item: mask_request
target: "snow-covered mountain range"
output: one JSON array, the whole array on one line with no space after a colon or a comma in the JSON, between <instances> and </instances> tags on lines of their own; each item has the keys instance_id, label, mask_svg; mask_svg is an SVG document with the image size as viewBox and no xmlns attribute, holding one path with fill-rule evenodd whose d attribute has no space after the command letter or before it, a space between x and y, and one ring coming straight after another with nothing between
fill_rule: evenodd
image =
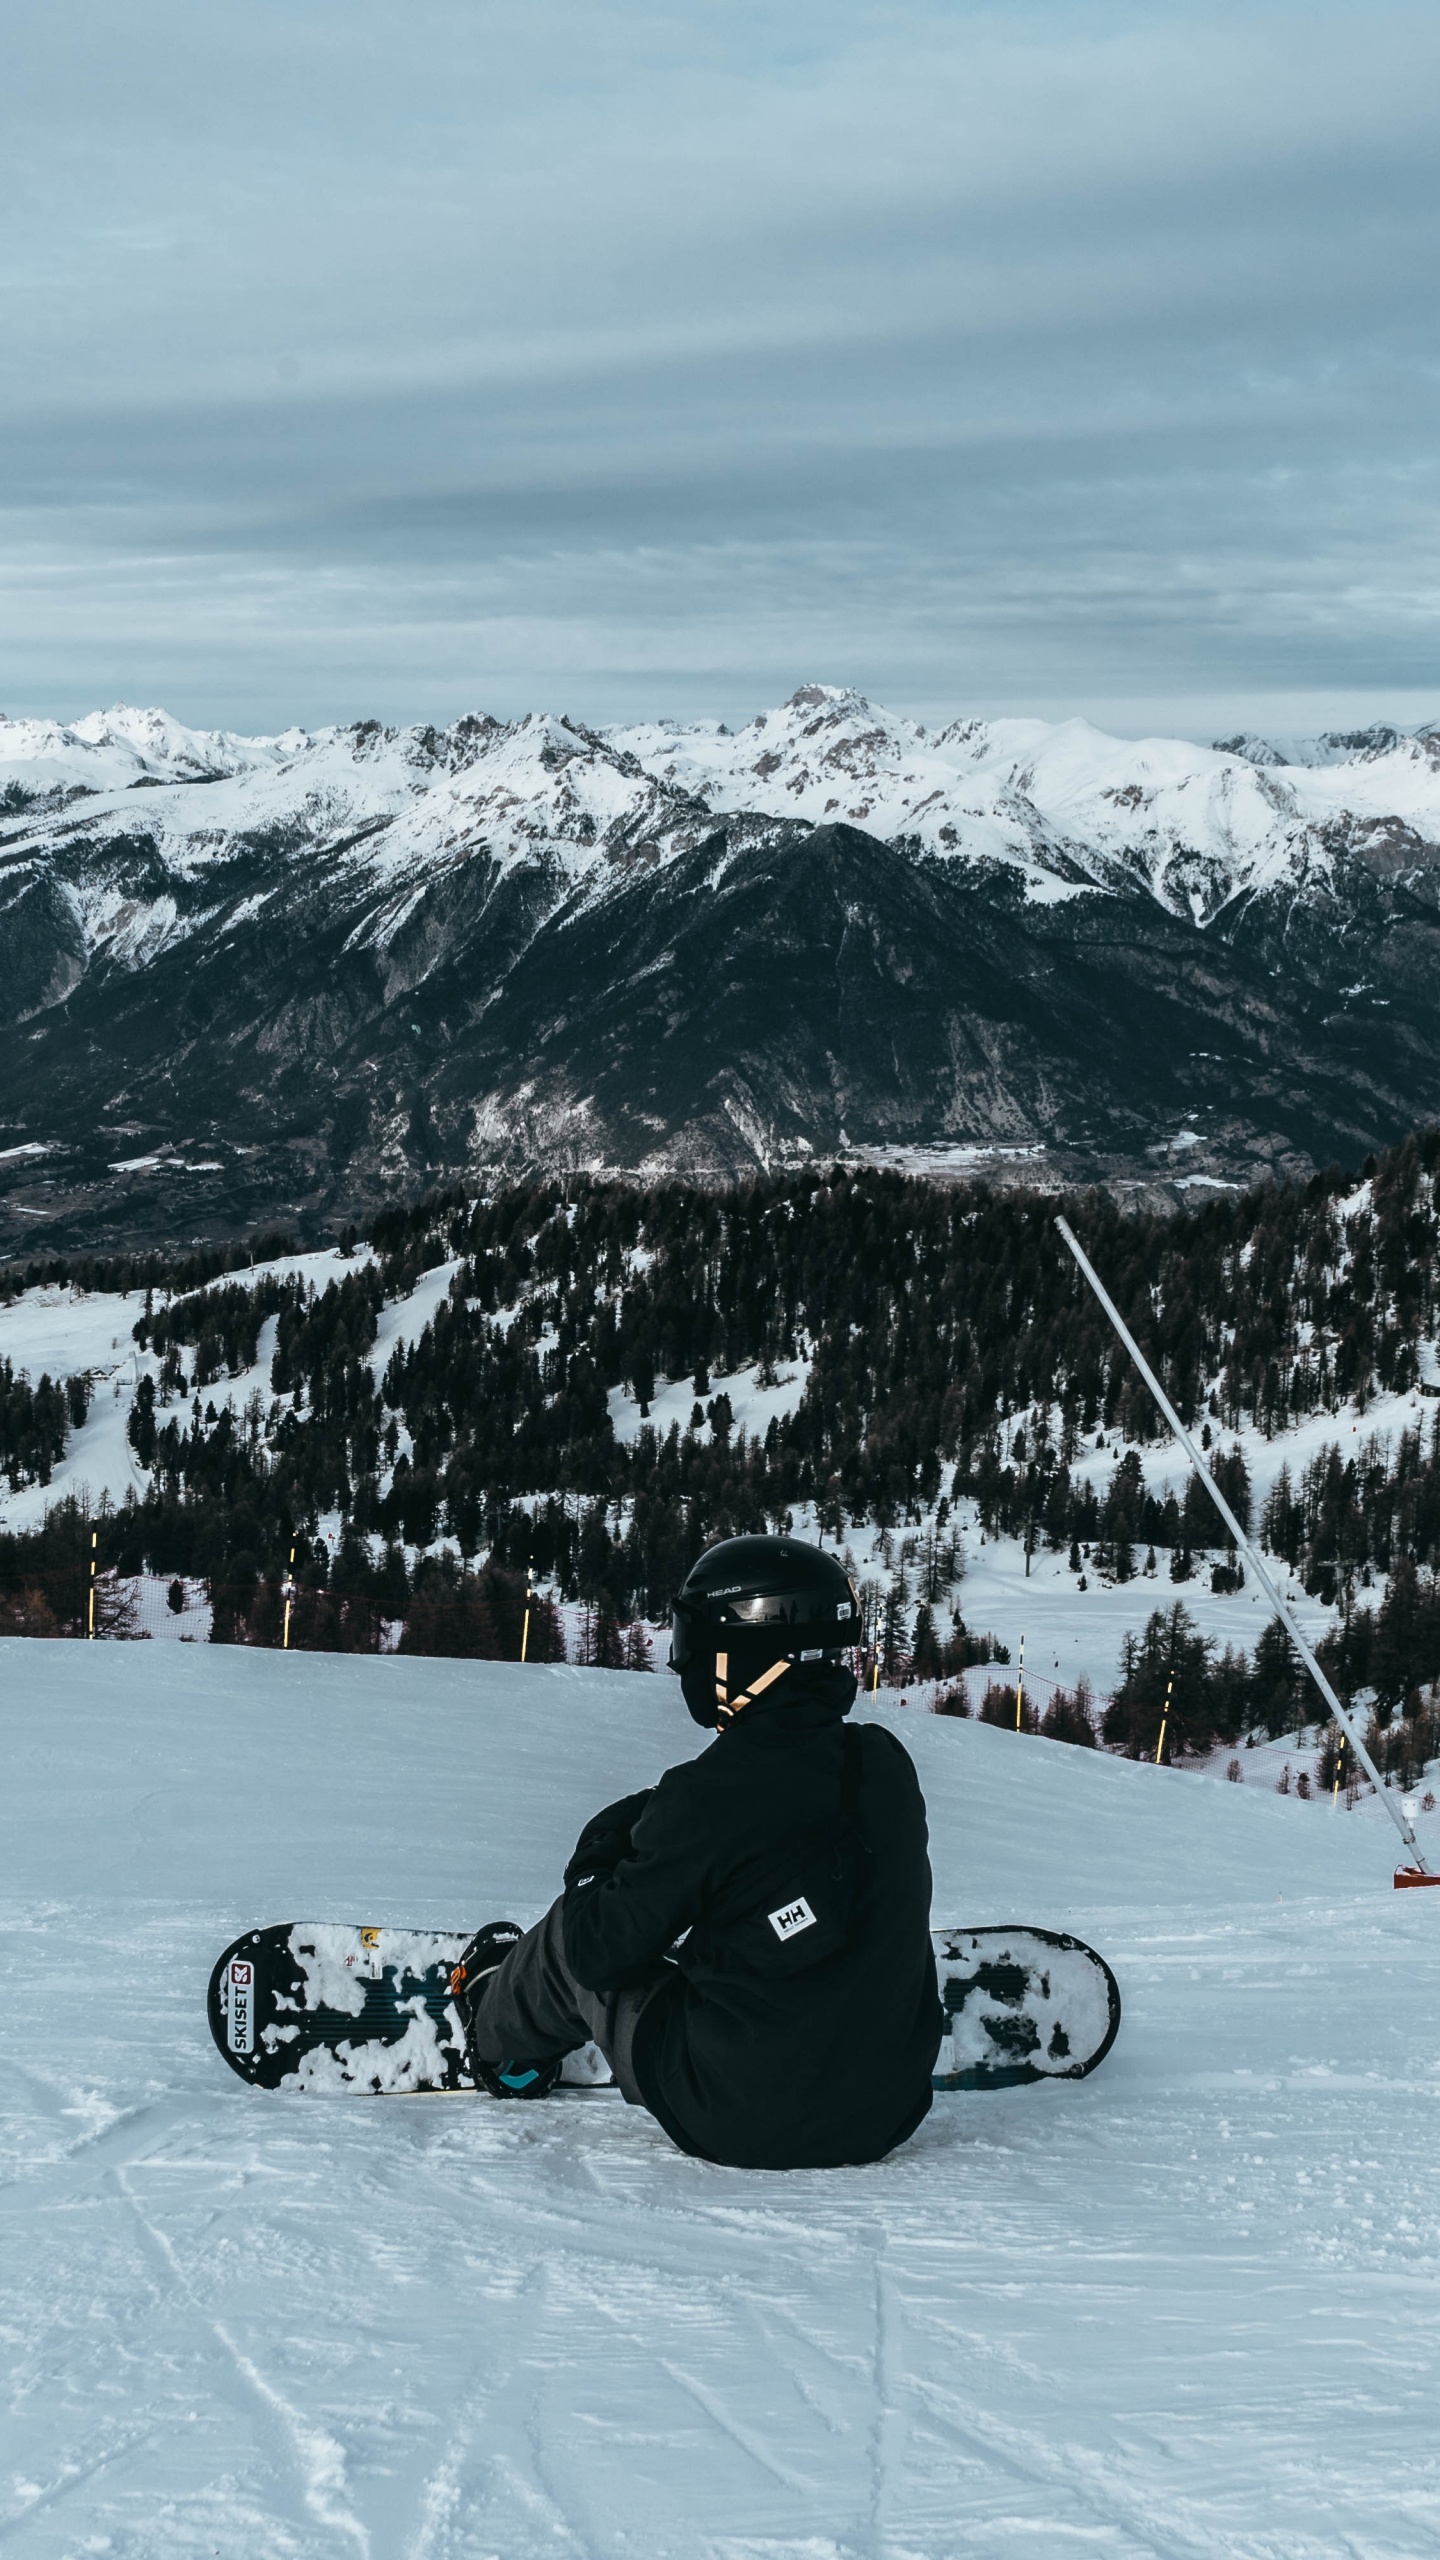
<instances>
[{"instance_id":1,"label":"snow-covered mountain range","mask_svg":"<svg viewBox=\"0 0 1440 2560\"><path fill-rule=\"evenodd\" d=\"M1440 724L1295 742L1115 740L1080 722L960 720L933 732L838 689L810 685L740 728L659 723L599 732L550 714L391 730L372 723L258 739L185 729L162 712L118 709L71 724L0 719L0 1171L7 1242L185 1235L292 1210L338 1217L426 1179L535 1160L723 1172L849 1150L938 1165L988 1160L1032 1175L1220 1183L1357 1155L1440 1105L1440 1033L1433 1022L1440 901Z\"/></svg>"},{"instance_id":2,"label":"snow-covered mountain range","mask_svg":"<svg viewBox=\"0 0 1440 2560\"><path fill-rule=\"evenodd\" d=\"M549 714L394 730L371 723L263 738L188 730L161 711L118 707L71 724L0 718L0 806L8 816L74 811L76 800L142 788L229 783L202 818L187 798L156 809L156 833L167 862L217 853L222 839L283 819L316 842L340 826L385 826L389 869L487 847L514 864L552 847L577 884L631 850L650 862L688 842L695 822L747 814L856 828L968 869L1009 868L1032 900L1143 886L1168 910L1207 923L1240 895L1329 880L1337 853L1388 844L1422 853L1440 841L1440 721L1408 734L1386 727L1279 744L1248 733L1205 748L1180 740L1116 740L1083 721L958 720L932 733L845 690L810 684L736 733L715 722L592 730ZM112 810L77 813L92 842Z\"/></svg>"}]
</instances>

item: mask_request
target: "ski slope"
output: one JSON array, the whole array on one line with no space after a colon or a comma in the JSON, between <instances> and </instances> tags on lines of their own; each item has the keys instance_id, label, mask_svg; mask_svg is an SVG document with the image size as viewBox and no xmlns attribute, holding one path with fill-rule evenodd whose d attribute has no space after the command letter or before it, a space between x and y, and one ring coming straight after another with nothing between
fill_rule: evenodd
<instances>
[{"instance_id":1,"label":"ski slope","mask_svg":"<svg viewBox=\"0 0 1440 2560\"><path fill-rule=\"evenodd\" d=\"M1413 2560L1438 2544L1440 1894L1391 1892L1389 1832L1326 1808L938 1718L899 1717L931 1804L939 1917L1070 1926L1110 1954L1127 2004L1116 2052L1087 2084L941 2101L905 2151L865 2170L773 2176L697 2164L611 2097L548 2105L262 2098L234 2081L208 2043L202 2000L212 1954L247 1922L297 1915L431 1923L539 1914L585 1814L703 1744L667 1677L205 1648L0 1644L0 2157L0 2545L31 2560L87 2554L426 2560L1008 2560L1012 2553L1173 2560Z\"/></svg>"}]
</instances>

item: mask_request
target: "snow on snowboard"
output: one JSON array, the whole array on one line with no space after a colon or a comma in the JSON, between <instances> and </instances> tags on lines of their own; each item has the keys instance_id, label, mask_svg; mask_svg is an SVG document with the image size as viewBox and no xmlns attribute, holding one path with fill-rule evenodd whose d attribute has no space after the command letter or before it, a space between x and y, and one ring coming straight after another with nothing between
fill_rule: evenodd
<instances>
[{"instance_id":1,"label":"snow on snowboard","mask_svg":"<svg viewBox=\"0 0 1440 2560\"><path fill-rule=\"evenodd\" d=\"M208 1991L208 2019L217 2048L240 2077L255 2086L317 2092L392 2095L476 2091L465 2061L461 2022L450 1993L450 1976L469 1934L344 1925L283 1923L247 1932L224 1951L214 1967ZM934 1931L938 1977L948 2025L932 2079L936 2090L995 2090L1041 2079L1082 2079L1106 2057L1119 2029L1121 1996L1109 1965L1082 1941L1047 1929L997 1926ZM567 2057L559 2090L572 2094L615 2086L599 2048L589 2045Z\"/></svg>"}]
</instances>

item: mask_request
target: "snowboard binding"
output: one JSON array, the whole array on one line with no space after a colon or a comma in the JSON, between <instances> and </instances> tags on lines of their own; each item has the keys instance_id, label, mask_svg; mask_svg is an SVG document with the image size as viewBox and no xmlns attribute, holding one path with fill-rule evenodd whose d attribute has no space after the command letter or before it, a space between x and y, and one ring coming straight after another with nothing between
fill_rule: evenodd
<instances>
[{"instance_id":1,"label":"snowboard binding","mask_svg":"<svg viewBox=\"0 0 1440 2560\"><path fill-rule=\"evenodd\" d=\"M537 2062L519 2058L506 2058L494 2063L476 2053L474 2041L474 2016L486 1986L524 1934L518 1924L498 1920L486 1925L467 1944L450 1975L450 1989L464 2026L467 2063L476 2082L495 2098L528 2100L546 2097L560 2078L563 2056L551 2057Z\"/></svg>"}]
</instances>

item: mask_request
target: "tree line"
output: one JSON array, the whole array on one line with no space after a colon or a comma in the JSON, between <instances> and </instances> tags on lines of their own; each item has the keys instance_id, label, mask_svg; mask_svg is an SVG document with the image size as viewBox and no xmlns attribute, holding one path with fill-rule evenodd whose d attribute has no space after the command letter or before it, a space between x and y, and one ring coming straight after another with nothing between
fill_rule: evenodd
<instances>
[{"instance_id":1,"label":"tree line","mask_svg":"<svg viewBox=\"0 0 1440 2560\"><path fill-rule=\"evenodd\" d=\"M201 1576L228 1591L278 1589L291 1564L302 1588L377 1610L447 1550L459 1575L526 1571L617 1625L660 1617L693 1554L717 1536L790 1523L807 1504L837 1543L856 1522L904 1533L973 1501L984 1529L1066 1554L1077 1573L1125 1579L1162 1557L1173 1581L1238 1574L1200 1487L1161 1497L1146 1489L1141 1454L1160 1428L1149 1399L1053 1233L1054 1200L840 1166L714 1188L572 1177L509 1182L476 1199L453 1191L376 1218L367 1257L317 1287L292 1270L240 1274L240 1255L36 1267L31 1276L146 1289L136 1342L158 1365L141 1380L128 1425L146 1487L97 1523L104 1562L120 1570ZM1369 1161L1363 1190L1341 1171L1169 1212L1126 1213L1097 1193L1066 1210L1245 1522L1252 1492L1232 1435L1245 1423L1270 1436L1302 1417L1365 1411L1378 1393L1419 1385L1436 1306L1440 1133L1429 1130ZM1257 1526L1309 1587L1345 1601L1351 1647L1360 1646L1367 1577L1409 1565L1426 1591L1440 1563L1440 1410L1433 1428L1325 1446L1300 1469L1283 1469ZM373 1355L383 1312L443 1263L452 1275L433 1319L378 1364ZM899 1659L927 1642L917 1607L886 1631ZM0 1588L41 1565L0 1538ZM254 1388L239 1411L223 1389L250 1372ZM1417 1653L1404 1692L1430 1674ZM1433 1641L1421 1611L1409 1641Z\"/></svg>"}]
</instances>

